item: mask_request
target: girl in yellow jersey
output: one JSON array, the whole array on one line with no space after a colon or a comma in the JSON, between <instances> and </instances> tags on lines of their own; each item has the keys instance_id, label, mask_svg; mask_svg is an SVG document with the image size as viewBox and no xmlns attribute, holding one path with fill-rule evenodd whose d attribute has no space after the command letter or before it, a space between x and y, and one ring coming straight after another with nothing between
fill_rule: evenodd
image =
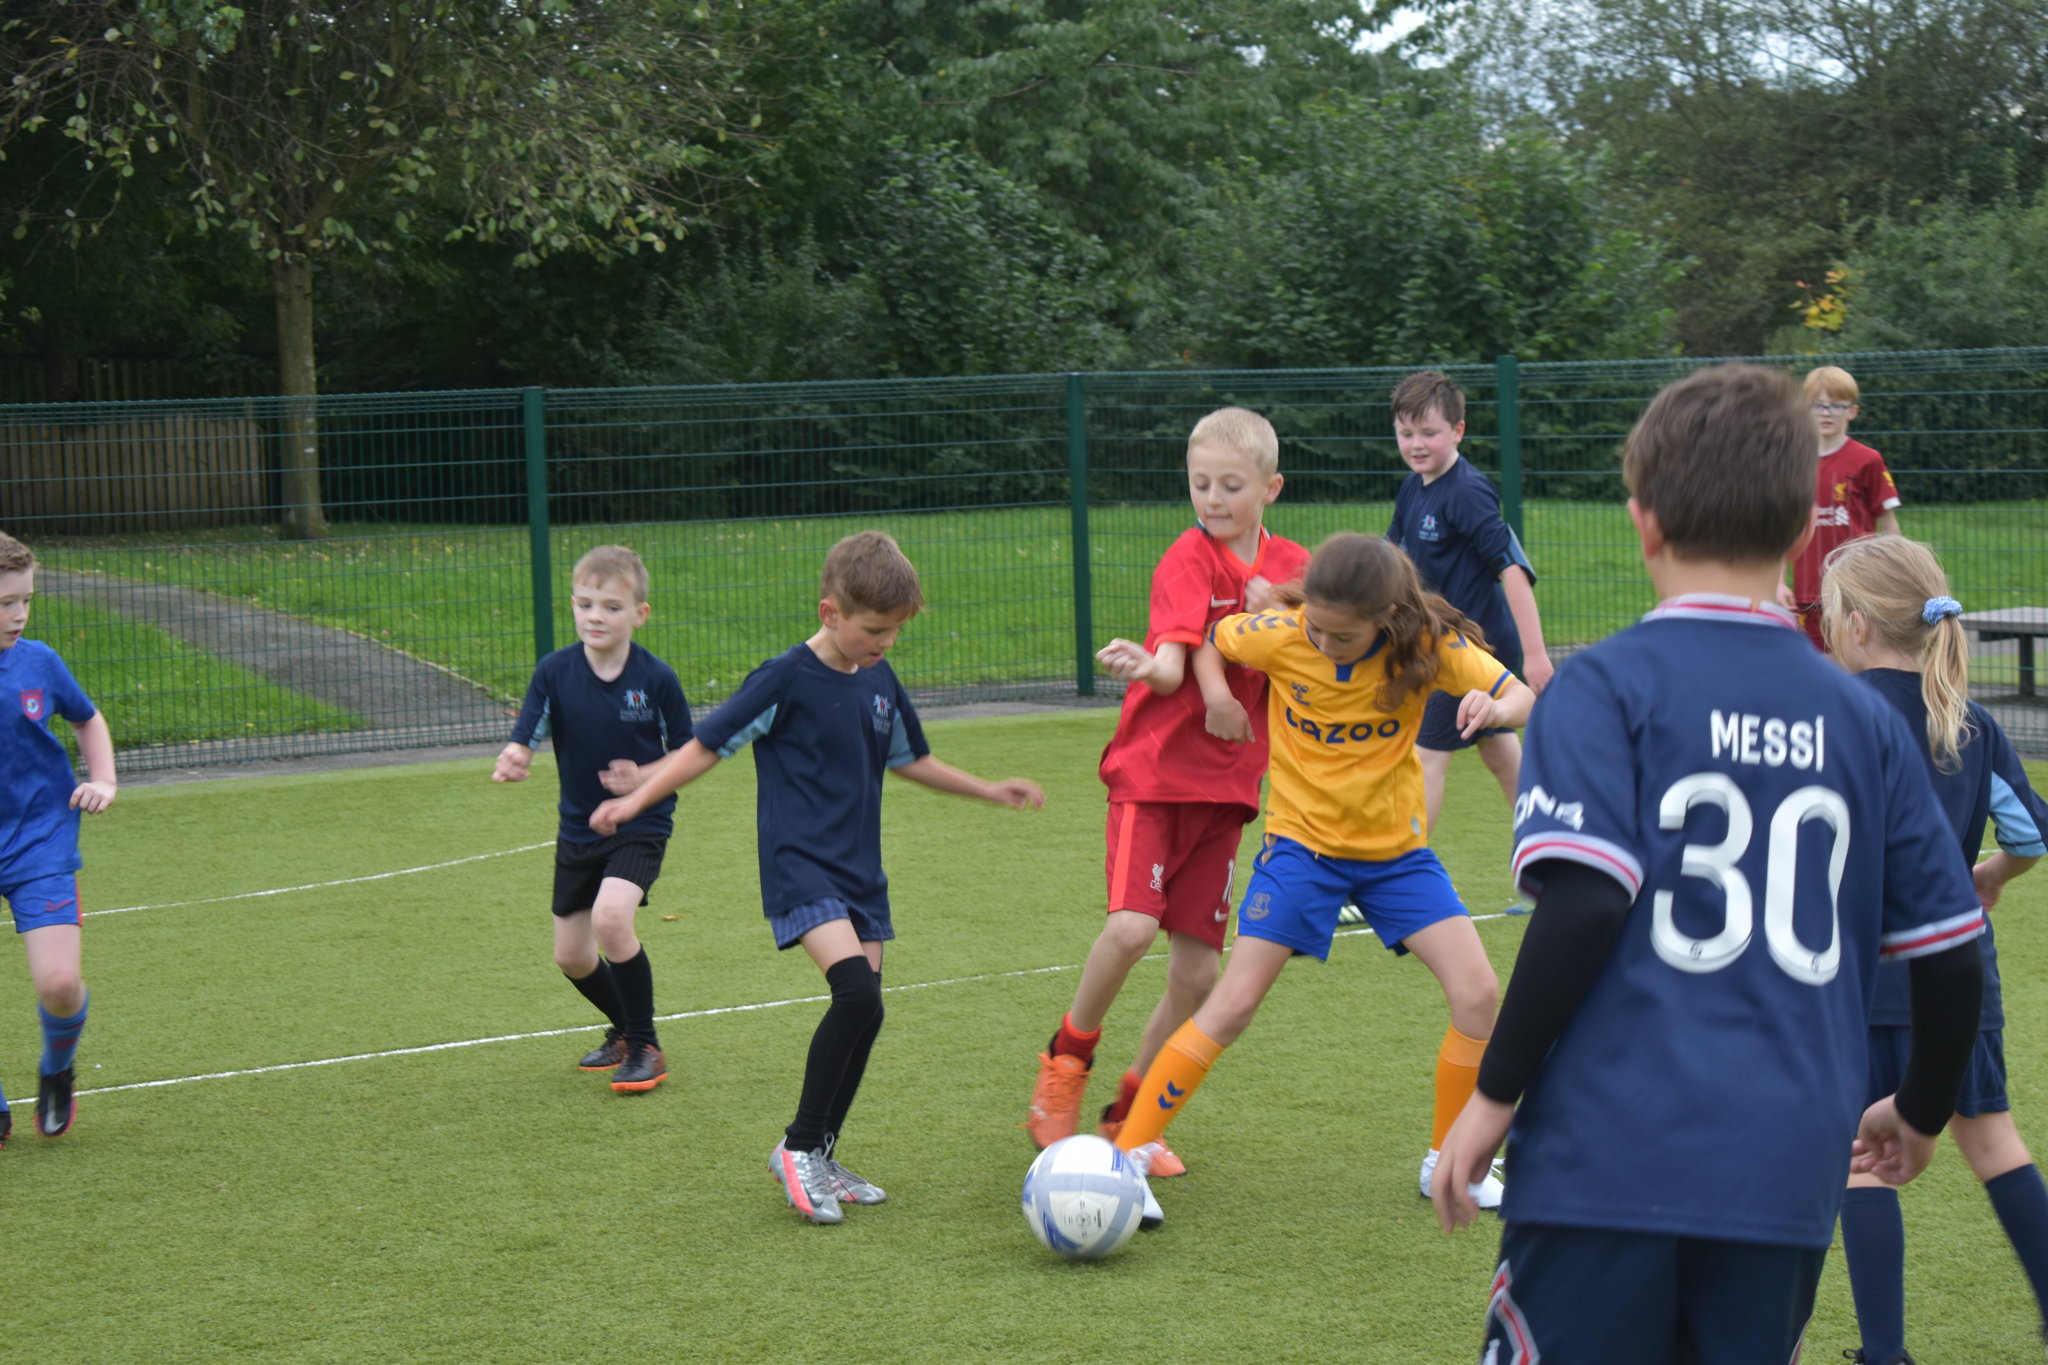
<instances>
[{"instance_id":1,"label":"girl in yellow jersey","mask_svg":"<svg viewBox=\"0 0 2048 1365\"><path fill-rule=\"evenodd\" d=\"M1534 695L1484 649L1477 629L1442 598L1424 590L1408 557L1381 537L1342 532L1318 547L1304 575L1298 608L1223 618L1191 661L1208 708L1208 730L1226 740L1249 741L1250 721L1225 684L1228 663L1267 674L1272 758L1264 844L1241 904L1238 936L1222 978L1196 1014L1171 1037L1147 1073L1116 1144L1143 1162L1146 1154L1225 1048L1241 1035L1288 960L1299 952L1326 959L1345 900L1360 905L1383 946L1421 959L1445 990L1451 1018L1438 1059L1434 1130L1420 1183L1426 1197L1443 1134L1471 1094L1498 1002L1498 983L1471 920L1426 840L1422 767L1413 750L1426 699L1434 690L1462 696L1457 716L1462 733L1524 724ZM1489 1178L1481 1202L1498 1203L1499 1185Z\"/></svg>"}]
</instances>

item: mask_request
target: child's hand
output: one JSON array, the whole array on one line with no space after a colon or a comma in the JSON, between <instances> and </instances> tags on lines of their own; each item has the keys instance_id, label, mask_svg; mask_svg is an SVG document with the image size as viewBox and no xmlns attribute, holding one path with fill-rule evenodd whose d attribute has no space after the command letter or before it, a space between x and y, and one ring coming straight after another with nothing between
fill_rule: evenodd
<instances>
[{"instance_id":1,"label":"child's hand","mask_svg":"<svg viewBox=\"0 0 2048 1365\"><path fill-rule=\"evenodd\" d=\"M508 744L498 757L492 775L493 782L518 782L526 780L530 772L532 750L520 744Z\"/></svg>"},{"instance_id":2,"label":"child's hand","mask_svg":"<svg viewBox=\"0 0 2048 1365\"><path fill-rule=\"evenodd\" d=\"M1039 785L1027 779L1009 778L992 783L989 798L992 802L1020 810L1025 809L1042 808L1045 803L1045 796Z\"/></svg>"},{"instance_id":3,"label":"child's hand","mask_svg":"<svg viewBox=\"0 0 2048 1365\"><path fill-rule=\"evenodd\" d=\"M601 803L588 818L588 827L607 838L616 833L619 825L637 815L638 811L626 797L618 797Z\"/></svg>"},{"instance_id":4,"label":"child's hand","mask_svg":"<svg viewBox=\"0 0 2048 1365\"><path fill-rule=\"evenodd\" d=\"M1540 695L1554 675L1555 669L1546 652L1540 650L1524 659L1523 681L1532 692Z\"/></svg>"},{"instance_id":5,"label":"child's hand","mask_svg":"<svg viewBox=\"0 0 2048 1365\"><path fill-rule=\"evenodd\" d=\"M102 782L89 780L75 787L69 802L70 808L96 814L104 811L114 802L116 794L116 784L112 782Z\"/></svg>"},{"instance_id":6,"label":"child's hand","mask_svg":"<svg viewBox=\"0 0 2048 1365\"><path fill-rule=\"evenodd\" d=\"M637 789L646 779L645 769L631 760L618 759L610 762L605 770L600 772L599 779L605 790L616 796L628 795Z\"/></svg>"},{"instance_id":7,"label":"child's hand","mask_svg":"<svg viewBox=\"0 0 2048 1365\"><path fill-rule=\"evenodd\" d=\"M1936 1137L1920 1133L1897 1114L1894 1096L1888 1096L1873 1104L1865 1111L1852 1147L1851 1173L1873 1175L1888 1185L1904 1185L1916 1177L1931 1161L1935 1147Z\"/></svg>"},{"instance_id":8,"label":"child's hand","mask_svg":"<svg viewBox=\"0 0 2048 1365\"><path fill-rule=\"evenodd\" d=\"M1788 610L1794 610L1796 606L1793 590L1789 584L1781 580L1778 584L1776 590L1776 599L1778 605Z\"/></svg>"},{"instance_id":9,"label":"child's hand","mask_svg":"<svg viewBox=\"0 0 2048 1365\"><path fill-rule=\"evenodd\" d=\"M1497 725L1500 708L1497 699L1482 690L1475 689L1470 691L1461 699L1456 718L1460 735L1468 739L1474 737L1481 729L1493 728Z\"/></svg>"},{"instance_id":10,"label":"child's hand","mask_svg":"<svg viewBox=\"0 0 2048 1365\"><path fill-rule=\"evenodd\" d=\"M1097 661L1110 676L1126 682L1145 681L1152 675L1157 662L1155 656L1138 643L1117 637L1096 653Z\"/></svg>"},{"instance_id":11,"label":"child's hand","mask_svg":"<svg viewBox=\"0 0 2048 1365\"><path fill-rule=\"evenodd\" d=\"M1268 579L1261 575L1247 580L1242 606L1247 613L1264 613L1286 605L1285 600Z\"/></svg>"},{"instance_id":12,"label":"child's hand","mask_svg":"<svg viewBox=\"0 0 2048 1365\"><path fill-rule=\"evenodd\" d=\"M1233 696L1208 706L1204 725L1208 733L1227 742L1236 743L1253 743L1256 737L1247 713L1241 704Z\"/></svg>"}]
</instances>

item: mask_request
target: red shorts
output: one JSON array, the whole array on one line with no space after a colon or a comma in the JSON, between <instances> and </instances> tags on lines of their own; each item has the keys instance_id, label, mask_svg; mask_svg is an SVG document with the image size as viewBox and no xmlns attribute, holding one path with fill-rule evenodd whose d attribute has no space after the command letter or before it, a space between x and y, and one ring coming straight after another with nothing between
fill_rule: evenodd
<instances>
[{"instance_id":1,"label":"red shorts","mask_svg":"<svg viewBox=\"0 0 2048 1365\"><path fill-rule=\"evenodd\" d=\"M1109 911L1131 910L1153 917L1168 931L1188 934L1220 950L1230 915L1235 860L1244 827L1256 814L1254 808L1230 804L1141 802L1109 804L1106 869Z\"/></svg>"}]
</instances>

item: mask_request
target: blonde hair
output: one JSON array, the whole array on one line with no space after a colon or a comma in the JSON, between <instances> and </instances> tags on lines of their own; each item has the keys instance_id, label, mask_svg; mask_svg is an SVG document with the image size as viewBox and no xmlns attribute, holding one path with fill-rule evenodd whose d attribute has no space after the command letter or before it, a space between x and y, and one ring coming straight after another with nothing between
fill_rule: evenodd
<instances>
[{"instance_id":1,"label":"blonde hair","mask_svg":"<svg viewBox=\"0 0 2048 1365\"><path fill-rule=\"evenodd\" d=\"M1878 640L1897 652L1918 661L1929 750L1941 772L1955 772L1960 765L1960 750L1971 727L1967 707L1967 638L1936 554L1923 544L1897 536L1866 536L1838 547L1826 557L1821 592L1822 625L1832 648L1839 655L1851 612L1861 614Z\"/></svg>"},{"instance_id":2,"label":"blonde hair","mask_svg":"<svg viewBox=\"0 0 2048 1365\"><path fill-rule=\"evenodd\" d=\"M1257 413L1241 407L1226 407L1211 412L1198 421L1188 438L1189 447L1206 442L1222 446L1252 463L1261 479L1269 479L1279 471L1279 447L1277 434L1269 420Z\"/></svg>"},{"instance_id":3,"label":"blonde hair","mask_svg":"<svg viewBox=\"0 0 2048 1365\"><path fill-rule=\"evenodd\" d=\"M821 597L833 600L843 612L870 611L888 615L907 610L913 615L925 606L917 573L892 537L882 531L865 531L843 538L828 552L821 575Z\"/></svg>"},{"instance_id":4,"label":"blonde hair","mask_svg":"<svg viewBox=\"0 0 2048 1365\"><path fill-rule=\"evenodd\" d=\"M1782 560L1812 520L1818 456L1812 413L1787 375L1751 364L1731 363L1700 370L1660 390L1629 434L1621 468L1627 486L1641 508L1655 513L1667 543L1681 558L1746 564Z\"/></svg>"},{"instance_id":5,"label":"blonde hair","mask_svg":"<svg viewBox=\"0 0 2048 1365\"><path fill-rule=\"evenodd\" d=\"M627 585L636 604L648 601L649 573L640 556L629 548L613 545L605 545L591 549L578 560L572 572L572 584L586 581L599 582L616 577Z\"/></svg>"},{"instance_id":6,"label":"blonde hair","mask_svg":"<svg viewBox=\"0 0 2048 1365\"><path fill-rule=\"evenodd\" d=\"M0 532L0 573L7 573L28 571L36 567L36 559L29 547L5 532Z\"/></svg>"},{"instance_id":7,"label":"blonde hair","mask_svg":"<svg viewBox=\"0 0 2048 1365\"><path fill-rule=\"evenodd\" d=\"M1858 404L1860 399L1860 390L1856 380L1845 369L1829 365L1815 368L1806 375L1801 388L1809 399L1828 399Z\"/></svg>"},{"instance_id":8,"label":"blonde hair","mask_svg":"<svg viewBox=\"0 0 2048 1365\"><path fill-rule=\"evenodd\" d=\"M1482 649L1487 645L1479 627L1439 595L1425 589L1409 556L1384 537L1343 531L1326 539L1315 551L1297 589L1301 599L1341 609L1380 624L1384 640L1385 677L1375 701L1385 711L1395 711L1407 697L1430 686L1439 668L1436 642L1457 633ZM1282 590L1285 598L1294 599L1297 590L1291 584Z\"/></svg>"}]
</instances>

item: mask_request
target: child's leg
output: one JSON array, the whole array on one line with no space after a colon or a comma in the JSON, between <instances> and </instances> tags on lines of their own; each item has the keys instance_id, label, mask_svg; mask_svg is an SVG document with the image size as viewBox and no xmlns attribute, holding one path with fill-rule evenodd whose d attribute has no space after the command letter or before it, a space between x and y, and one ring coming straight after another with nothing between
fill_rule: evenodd
<instances>
[{"instance_id":1,"label":"child's leg","mask_svg":"<svg viewBox=\"0 0 2048 1365\"><path fill-rule=\"evenodd\" d=\"M2021 1138L2009 1111L1994 1111L1967 1118L1960 1115L1951 1120L1950 1131L1960 1152L1980 1179L2032 1285L2043 1320L2048 1322L2048 1187Z\"/></svg>"},{"instance_id":2,"label":"child's leg","mask_svg":"<svg viewBox=\"0 0 2048 1365\"><path fill-rule=\"evenodd\" d=\"M657 1048L651 966L634 929L635 914L645 894L642 886L623 878L606 876L601 883L591 914L591 928L596 944L610 964L610 972L616 984L621 1012L619 1025L630 1043Z\"/></svg>"},{"instance_id":3,"label":"child's leg","mask_svg":"<svg viewBox=\"0 0 2048 1365\"><path fill-rule=\"evenodd\" d=\"M590 911L584 910L554 918L554 961L567 979L607 1020L623 1039L623 1006L610 964L599 954ZM584 1064L596 1067L594 1054Z\"/></svg>"},{"instance_id":4,"label":"child's leg","mask_svg":"<svg viewBox=\"0 0 2048 1365\"><path fill-rule=\"evenodd\" d=\"M866 1030L859 1036L849 1056L837 1091L829 1108L826 1131L828 1139L835 1139L842 1129L854 1098L859 1089L872 1048L883 1022L885 1008L878 1008ZM884 945L880 942L863 942L861 946L874 973L875 987L878 996L881 990L881 970Z\"/></svg>"},{"instance_id":5,"label":"child's leg","mask_svg":"<svg viewBox=\"0 0 2048 1365\"><path fill-rule=\"evenodd\" d=\"M1448 770L1452 757L1451 751L1423 747L1419 743L1415 750L1423 770L1426 814L1425 831L1435 830L1442 803Z\"/></svg>"},{"instance_id":6,"label":"child's leg","mask_svg":"<svg viewBox=\"0 0 2048 1365\"><path fill-rule=\"evenodd\" d=\"M47 1137L59 1136L70 1128L75 1111L73 1066L77 1041L86 1023L88 995L81 978L81 930L76 924L58 924L29 929L21 935L38 1004L44 1044L40 1065L36 1120L38 1132Z\"/></svg>"},{"instance_id":7,"label":"child's leg","mask_svg":"<svg viewBox=\"0 0 2048 1365\"><path fill-rule=\"evenodd\" d=\"M848 1087L841 1105L841 1091L854 1055L866 1037L869 1046L885 1012L875 962L879 961L881 944L861 944L849 919L830 920L805 932L799 942L825 976L832 999L811 1040L797 1111L785 1134L785 1147L794 1152L822 1151L835 1108L843 1114L858 1086Z\"/></svg>"},{"instance_id":8,"label":"child's leg","mask_svg":"<svg viewBox=\"0 0 2048 1365\"><path fill-rule=\"evenodd\" d=\"M1169 1037L1148 1069L1124 1125L1115 1140L1118 1147L1129 1152L1158 1139L1185 1102L1206 1077L1221 1050L1241 1036L1268 991L1294 953L1290 946L1270 940L1240 936L1222 977L1196 1013Z\"/></svg>"},{"instance_id":9,"label":"child's leg","mask_svg":"<svg viewBox=\"0 0 2048 1365\"><path fill-rule=\"evenodd\" d=\"M1500 786L1511 807L1516 800L1522 749L1518 735L1511 732L1483 735L1475 742L1479 755Z\"/></svg>"},{"instance_id":10,"label":"child's leg","mask_svg":"<svg viewBox=\"0 0 2048 1365\"><path fill-rule=\"evenodd\" d=\"M1490 1037L1498 1005L1498 981L1469 915L1460 914L1438 921L1403 938L1402 945L1433 972L1443 989L1450 1008L1450 1025L1439 1051L1431 1148L1440 1148L1445 1134L1474 1091L1485 1040Z\"/></svg>"},{"instance_id":11,"label":"child's leg","mask_svg":"<svg viewBox=\"0 0 2048 1365\"><path fill-rule=\"evenodd\" d=\"M1135 910L1111 910L1088 956L1062 1031L1098 1038L1105 1017L1133 967L1145 956L1156 940L1160 926L1157 918ZM1092 1060L1092 1046L1084 1060Z\"/></svg>"},{"instance_id":12,"label":"child's leg","mask_svg":"<svg viewBox=\"0 0 2048 1365\"><path fill-rule=\"evenodd\" d=\"M1189 934L1176 933L1170 935L1167 987L1148 1020L1137 1053L1121 1085L1118 1097L1103 1113L1104 1122L1120 1122L1125 1119L1142 1079L1171 1035L1192 1017L1216 987L1221 957L1219 949Z\"/></svg>"},{"instance_id":13,"label":"child's leg","mask_svg":"<svg viewBox=\"0 0 2048 1365\"><path fill-rule=\"evenodd\" d=\"M1864 1357L1873 1362L1888 1362L1905 1350L1904 1298L1905 1258L1903 1219L1897 1190L1868 1175L1851 1175L1840 1213L1840 1233Z\"/></svg>"}]
</instances>

